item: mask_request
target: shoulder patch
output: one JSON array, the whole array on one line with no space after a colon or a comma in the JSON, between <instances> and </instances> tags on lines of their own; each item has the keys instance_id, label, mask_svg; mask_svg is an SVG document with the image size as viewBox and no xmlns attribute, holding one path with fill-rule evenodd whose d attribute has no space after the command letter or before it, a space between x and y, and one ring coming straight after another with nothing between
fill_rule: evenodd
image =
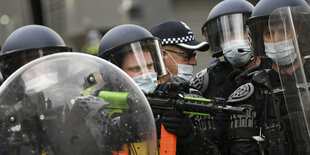
<instances>
[{"instance_id":1,"label":"shoulder patch","mask_svg":"<svg viewBox=\"0 0 310 155\"><path fill-rule=\"evenodd\" d=\"M242 101L248 98L252 95L254 91L254 87L252 83L247 83L243 85L242 85L232 93L229 97L227 102L237 102Z\"/></svg>"},{"instance_id":2,"label":"shoulder patch","mask_svg":"<svg viewBox=\"0 0 310 155\"><path fill-rule=\"evenodd\" d=\"M202 70L193 77L190 81L190 87L198 90L202 93L203 93L207 90L209 83L209 79L208 68L206 68Z\"/></svg>"}]
</instances>

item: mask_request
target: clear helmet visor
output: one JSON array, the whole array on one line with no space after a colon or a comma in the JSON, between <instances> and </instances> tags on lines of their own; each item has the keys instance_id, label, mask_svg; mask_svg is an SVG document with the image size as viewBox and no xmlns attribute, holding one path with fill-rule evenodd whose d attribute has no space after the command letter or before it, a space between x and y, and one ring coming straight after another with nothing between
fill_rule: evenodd
<instances>
[{"instance_id":1,"label":"clear helmet visor","mask_svg":"<svg viewBox=\"0 0 310 155\"><path fill-rule=\"evenodd\" d=\"M12 74L0 87L0 96L1 148L1 153L8 154L46 154L117 154L122 153L131 154L155 154L156 146L156 134L154 121L151 109L144 95L130 77L120 69L107 61L94 56L78 53L60 53L46 56L35 60L25 65Z\"/></svg>"},{"instance_id":2,"label":"clear helmet visor","mask_svg":"<svg viewBox=\"0 0 310 155\"><path fill-rule=\"evenodd\" d=\"M268 29L268 20L269 16L261 16L263 17L258 17L249 19L248 29L249 27L248 35L250 43L252 55L258 57L258 56L262 58L269 58L266 56L264 42L263 38L264 34L264 30Z\"/></svg>"},{"instance_id":3,"label":"clear helmet visor","mask_svg":"<svg viewBox=\"0 0 310 155\"><path fill-rule=\"evenodd\" d=\"M309 23L310 8L307 4L306 6L288 7L280 8L272 12L268 21L268 26L265 30L264 35L265 52L267 56L273 60L279 68L279 75L283 92L285 104L287 108L289 120L289 124L286 124L287 127L291 128L293 137L289 137L293 140L292 147L296 148L298 154L308 154L310 147L310 132L309 128L310 118L310 101L309 86L310 76L309 63L307 59L309 53L310 21Z\"/></svg>"},{"instance_id":4,"label":"clear helmet visor","mask_svg":"<svg viewBox=\"0 0 310 155\"><path fill-rule=\"evenodd\" d=\"M105 58L106 58L126 72L129 76L133 78L140 75L148 75L148 73L152 73L156 72L157 76L166 75L167 73L165 65L162 54L161 45L159 41L160 40L155 39L151 38L153 39L149 39L141 40L116 48L111 51L109 55L105 56Z\"/></svg>"},{"instance_id":5,"label":"clear helmet visor","mask_svg":"<svg viewBox=\"0 0 310 155\"><path fill-rule=\"evenodd\" d=\"M249 49L249 44L247 34L246 25L246 21L250 15L249 13L235 13L237 14L224 15L212 20L206 24L203 28L203 35L205 39L206 37L211 46L211 51L214 53L221 53L224 51L223 50L240 47Z\"/></svg>"},{"instance_id":6,"label":"clear helmet visor","mask_svg":"<svg viewBox=\"0 0 310 155\"><path fill-rule=\"evenodd\" d=\"M310 49L308 43L306 43L305 39L310 36L306 28L309 24L309 19L308 6L300 6L296 7L289 7L278 9L271 14L268 21L268 27L264 28L263 38L264 42L266 56L272 59L279 66L284 66L293 64L298 58L299 53L301 57L309 55L309 51Z\"/></svg>"},{"instance_id":7,"label":"clear helmet visor","mask_svg":"<svg viewBox=\"0 0 310 155\"><path fill-rule=\"evenodd\" d=\"M220 17L218 20L219 25L221 28L220 38L221 48L224 50L228 49L233 48L237 45L246 45L249 49L249 45L248 43L246 27L244 21L245 20L242 14L231 14L233 15L228 15Z\"/></svg>"},{"instance_id":8,"label":"clear helmet visor","mask_svg":"<svg viewBox=\"0 0 310 155\"><path fill-rule=\"evenodd\" d=\"M28 49L13 51L5 53L2 53L0 57L0 70L3 75L5 79L15 71L22 66L31 61L38 58L48 55L56 53L65 52L72 52L72 48L59 46L60 47L48 47L38 48Z\"/></svg>"}]
</instances>

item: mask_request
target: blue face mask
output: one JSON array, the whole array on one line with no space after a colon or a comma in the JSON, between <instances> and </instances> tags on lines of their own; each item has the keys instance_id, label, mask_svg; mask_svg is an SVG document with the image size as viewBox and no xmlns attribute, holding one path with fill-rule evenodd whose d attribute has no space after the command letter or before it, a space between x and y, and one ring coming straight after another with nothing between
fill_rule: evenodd
<instances>
[{"instance_id":1,"label":"blue face mask","mask_svg":"<svg viewBox=\"0 0 310 155\"><path fill-rule=\"evenodd\" d=\"M150 73L146 73L135 77L133 79L135 82L137 84L144 94L146 94L153 93L157 86L157 73L155 72L148 72Z\"/></svg>"},{"instance_id":2,"label":"blue face mask","mask_svg":"<svg viewBox=\"0 0 310 155\"><path fill-rule=\"evenodd\" d=\"M193 76L193 65L178 64L178 74L175 76L171 76L172 81L183 82L189 83L191 79Z\"/></svg>"},{"instance_id":3,"label":"blue face mask","mask_svg":"<svg viewBox=\"0 0 310 155\"><path fill-rule=\"evenodd\" d=\"M189 83L190 81L193 76L193 65L179 64L177 64L173 57L168 53L167 53L169 56L178 67L178 72L176 76L174 76L170 73L169 69L167 69L170 74L171 74L170 79L171 77L171 81L182 82L182 83L186 82L184 83Z\"/></svg>"},{"instance_id":4,"label":"blue face mask","mask_svg":"<svg viewBox=\"0 0 310 155\"><path fill-rule=\"evenodd\" d=\"M247 64L249 61L251 57L251 53L249 45L243 40L233 40L229 42L228 42L223 45L223 53L225 57L232 65L237 67L241 67Z\"/></svg>"},{"instance_id":5,"label":"blue face mask","mask_svg":"<svg viewBox=\"0 0 310 155\"><path fill-rule=\"evenodd\" d=\"M291 40L286 40L274 43L264 43L265 47L265 52L268 57L272 59L272 61L276 63L277 65L282 66L288 65L294 63L297 57L297 56L294 49L293 41L290 39Z\"/></svg>"}]
</instances>

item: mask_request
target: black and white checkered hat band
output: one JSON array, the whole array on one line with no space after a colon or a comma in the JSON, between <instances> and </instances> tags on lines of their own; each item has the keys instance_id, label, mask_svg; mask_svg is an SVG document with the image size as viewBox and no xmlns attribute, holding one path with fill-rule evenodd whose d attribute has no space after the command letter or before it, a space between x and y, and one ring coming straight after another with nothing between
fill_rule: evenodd
<instances>
[{"instance_id":1,"label":"black and white checkered hat band","mask_svg":"<svg viewBox=\"0 0 310 155\"><path fill-rule=\"evenodd\" d=\"M166 38L162 39L162 45L167 45L174 44L185 43L190 41L194 41L195 39L194 35L190 35L188 36L176 38Z\"/></svg>"}]
</instances>

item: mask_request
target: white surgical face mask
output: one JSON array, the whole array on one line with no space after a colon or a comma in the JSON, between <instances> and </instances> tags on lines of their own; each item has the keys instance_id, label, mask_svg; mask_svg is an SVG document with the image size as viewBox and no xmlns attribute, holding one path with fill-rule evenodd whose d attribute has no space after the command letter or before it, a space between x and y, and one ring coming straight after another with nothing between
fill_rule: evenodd
<instances>
[{"instance_id":1,"label":"white surgical face mask","mask_svg":"<svg viewBox=\"0 0 310 155\"><path fill-rule=\"evenodd\" d=\"M273 63L274 62L278 64L276 65L283 66L294 63L295 59L296 61L297 56L294 49L293 41L291 39L289 40L285 40L280 42L272 43L264 43L265 47L265 52L268 57L272 59Z\"/></svg>"},{"instance_id":2,"label":"white surgical face mask","mask_svg":"<svg viewBox=\"0 0 310 155\"><path fill-rule=\"evenodd\" d=\"M180 82L186 81L185 82L189 83L191 79L193 76L193 65L178 64L178 72L176 76L172 76L171 79Z\"/></svg>"},{"instance_id":3,"label":"white surgical face mask","mask_svg":"<svg viewBox=\"0 0 310 155\"><path fill-rule=\"evenodd\" d=\"M227 42L222 46L223 48L223 53L225 57L232 65L237 67L241 67L247 64L249 61L251 57L251 53L249 45L248 46L247 41L243 40L232 40L228 42Z\"/></svg>"},{"instance_id":4,"label":"white surgical face mask","mask_svg":"<svg viewBox=\"0 0 310 155\"><path fill-rule=\"evenodd\" d=\"M57 77L57 73L47 73L49 74L44 74L40 76L25 82L25 93L29 95L35 94L36 93L44 89L45 89L50 86L57 83L58 82Z\"/></svg>"},{"instance_id":5,"label":"white surgical face mask","mask_svg":"<svg viewBox=\"0 0 310 155\"><path fill-rule=\"evenodd\" d=\"M146 73L135 77L133 79L135 82L137 84L144 94L146 94L153 93L157 86L157 73L155 72L148 72L150 73Z\"/></svg>"},{"instance_id":6,"label":"white surgical face mask","mask_svg":"<svg viewBox=\"0 0 310 155\"><path fill-rule=\"evenodd\" d=\"M178 67L178 72L176 76L174 76L170 73L169 68L168 70L167 68L168 72L172 75L170 76L172 81L182 82L182 83L184 82L189 83L191 79L193 76L193 71L194 66L192 65L181 64L177 64L173 57L169 54L169 52L166 53L169 55L169 56Z\"/></svg>"}]
</instances>

